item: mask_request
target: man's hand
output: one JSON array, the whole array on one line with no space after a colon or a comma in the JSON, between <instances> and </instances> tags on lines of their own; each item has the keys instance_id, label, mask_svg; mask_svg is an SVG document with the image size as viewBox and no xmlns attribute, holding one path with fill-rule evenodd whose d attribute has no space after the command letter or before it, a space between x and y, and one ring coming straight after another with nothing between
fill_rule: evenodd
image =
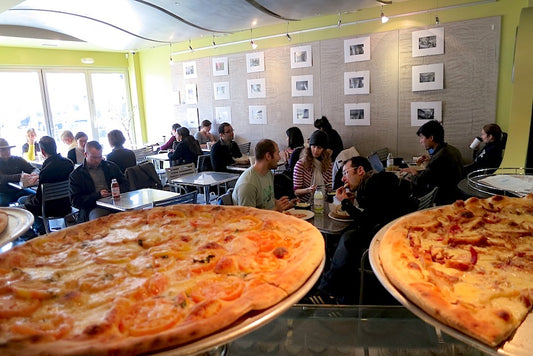
<instances>
[{"instance_id":1,"label":"man's hand","mask_svg":"<svg viewBox=\"0 0 533 356\"><path fill-rule=\"evenodd\" d=\"M409 167L407 168L403 168L399 170L402 172L403 172L413 175L413 176L418 174L419 171L415 168L413 167Z\"/></svg>"},{"instance_id":2,"label":"man's hand","mask_svg":"<svg viewBox=\"0 0 533 356\"><path fill-rule=\"evenodd\" d=\"M349 199L353 204L355 197L355 196L353 193L348 190L348 186L346 184L345 186L341 187L336 190L336 196L337 200L341 201L341 202L345 199Z\"/></svg>"},{"instance_id":3,"label":"man's hand","mask_svg":"<svg viewBox=\"0 0 533 356\"><path fill-rule=\"evenodd\" d=\"M100 196L103 198L110 196L112 194L106 189L102 189L100 192Z\"/></svg>"},{"instance_id":4,"label":"man's hand","mask_svg":"<svg viewBox=\"0 0 533 356\"><path fill-rule=\"evenodd\" d=\"M279 199L276 199L275 202L275 210L276 210L281 212L292 208L297 200L298 199L288 200L290 199L286 196L284 196Z\"/></svg>"}]
</instances>

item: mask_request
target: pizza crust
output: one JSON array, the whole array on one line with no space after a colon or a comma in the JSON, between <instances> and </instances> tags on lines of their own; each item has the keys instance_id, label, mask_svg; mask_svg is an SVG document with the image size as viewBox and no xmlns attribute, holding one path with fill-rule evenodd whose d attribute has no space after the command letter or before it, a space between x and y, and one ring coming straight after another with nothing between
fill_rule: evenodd
<instances>
[{"instance_id":1,"label":"pizza crust","mask_svg":"<svg viewBox=\"0 0 533 356\"><path fill-rule=\"evenodd\" d=\"M4 232L8 225L8 219L9 221L8 214L3 211L0 211L0 234Z\"/></svg>"}]
</instances>

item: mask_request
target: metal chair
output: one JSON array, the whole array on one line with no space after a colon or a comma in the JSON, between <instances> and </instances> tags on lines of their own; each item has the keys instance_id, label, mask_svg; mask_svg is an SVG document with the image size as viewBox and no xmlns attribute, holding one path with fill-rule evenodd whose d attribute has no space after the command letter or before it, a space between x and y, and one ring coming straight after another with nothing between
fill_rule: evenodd
<instances>
[{"instance_id":1,"label":"metal chair","mask_svg":"<svg viewBox=\"0 0 533 356\"><path fill-rule=\"evenodd\" d=\"M153 151L152 151L145 147L146 148L142 148L133 150L133 151L135 155L137 164L138 164L147 160L147 156L153 153Z\"/></svg>"},{"instance_id":2,"label":"metal chair","mask_svg":"<svg viewBox=\"0 0 533 356\"><path fill-rule=\"evenodd\" d=\"M435 187L428 193L418 198L418 206L417 210L420 210L428 208L433 207L436 196L438 192L438 187Z\"/></svg>"},{"instance_id":3,"label":"metal chair","mask_svg":"<svg viewBox=\"0 0 533 356\"><path fill-rule=\"evenodd\" d=\"M50 220L62 220L62 225L59 229L70 225L67 221L75 221L75 219L67 219L77 213L77 209L72 207L70 203L70 184L68 179L57 183L41 183L41 191L42 195L41 197L42 203L41 205L42 209L40 218L42 218L44 223L46 234L50 233L52 230L50 226ZM60 215L47 214L53 205L57 209L58 200L63 199L68 202L68 207L65 207L65 211L69 211L67 213Z\"/></svg>"},{"instance_id":4,"label":"metal chair","mask_svg":"<svg viewBox=\"0 0 533 356\"><path fill-rule=\"evenodd\" d=\"M165 169L167 181L168 186L172 188L176 192L187 193L187 189L183 186L179 184L173 183L172 184L172 180L181 176L189 174L196 173L196 169L195 168L194 163L189 163L187 164L179 165L168 168Z\"/></svg>"},{"instance_id":5,"label":"metal chair","mask_svg":"<svg viewBox=\"0 0 533 356\"><path fill-rule=\"evenodd\" d=\"M179 195L179 196L160 201L154 202L152 207L166 206L180 204L196 204L197 202L197 197L198 191L194 191L189 193Z\"/></svg>"},{"instance_id":6,"label":"metal chair","mask_svg":"<svg viewBox=\"0 0 533 356\"><path fill-rule=\"evenodd\" d=\"M209 154L205 155L199 155L197 161L197 171L199 172L208 171L212 171L213 169L212 170L211 158Z\"/></svg>"},{"instance_id":7,"label":"metal chair","mask_svg":"<svg viewBox=\"0 0 533 356\"><path fill-rule=\"evenodd\" d=\"M233 205L232 195L233 189L234 188L229 188L226 193L225 193L217 198L217 205Z\"/></svg>"},{"instance_id":8,"label":"metal chair","mask_svg":"<svg viewBox=\"0 0 533 356\"><path fill-rule=\"evenodd\" d=\"M247 143L239 144L238 146L240 150L240 152L244 155L248 155L250 154L251 142L245 142Z\"/></svg>"}]
</instances>

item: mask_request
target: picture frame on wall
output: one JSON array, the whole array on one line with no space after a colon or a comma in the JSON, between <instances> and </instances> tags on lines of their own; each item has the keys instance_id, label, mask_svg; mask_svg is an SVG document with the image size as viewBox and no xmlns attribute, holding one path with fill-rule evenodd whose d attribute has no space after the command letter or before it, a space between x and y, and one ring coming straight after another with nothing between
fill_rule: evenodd
<instances>
[{"instance_id":1,"label":"picture frame on wall","mask_svg":"<svg viewBox=\"0 0 533 356\"><path fill-rule=\"evenodd\" d=\"M345 126L370 126L370 103L350 103L348 104L344 104L345 114Z\"/></svg>"},{"instance_id":2,"label":"picture frame on wall","mask_svg":"<svg viewBox=\"0 0 533 356\"><path fill-rule=\"evenodd\" d=\"M370 37L368 36L345 40L344 41L344 59L345 63L370 60Z\"/></svg>"},{"instance_id":3,"label":"picture frame on wall","mask_svg":"<svg viewBox=\"0 0 533 356\"><path fill-rule=\"evenodd\" d=\"M443 26L438 28L435 28L417 31L412 31L412 57L426 56L444 54L444 30Z\"/></svg>"},{"instance_id":4,"label":"picture frame on wall","mask_svg":"<svg viewBox=\"0 0 533 356\"><path fill-rule=\"evenodd\" d=\"M314 122L314 104L293 104L293 124L308 124L312 125Z\"/></svg>"},{"instance_id":5,"label":"picture frame on wall","mask_svg":"<svg viewBox=\"0 0 533 356\"><path fill-rule=\"evenodd\" d=\"M443 63L438 63L436 64L413 66L412 69L412 91L437 90L443 89Z\"/></svg>"},{"instance_id":6,"label":"picture frame on wall","mask_svg":"<svg viewBox=\"0 0 533 356\"><path fill-rule=\"evenodd\" d=\"M229 82L215 82L214 85L214 99L217 100L228 100L230 99Z\"/></svg>"},{"instance_id":7,"label":"picture frame on wall","mask_svg":"<svg viewBox=\"0 0 533 356\"><path fill-rule=\"evenodd\" d=\"M313 75L303 75L299 76L292 76L291 79L292 97L306 96L313 96Z\"/></svg>"},{"instance_id":8,"label":"picture frame on wall","mask_svg":"<svg viewBox=\"0 0 533 356\"><path fill-rule=\"evenodd\" d=\"M297 68L312 67L312 48L310 44L305 46L293 47L290 48L291 68Z\"/></svg>"},{"instance_id":9,"label":"picture frame on wall","mask_svg":"<svg viewBox=\"0 0 533 356\"><path fill-rule=\"evenodd\" d=\"M421 126L427 122L432 120L436 120L442 123L442 101L432 101L430 102L411 102L411 126Z\"/></svg>"},{"instance_id":10,"label":"picture frame on wall","mask_svg":"<svg viewBox=\"0 0 533 356\"><path fill-rule=\"evenodd\" d=\"M213 58L212 60L213 72L213 76L223 76L228 75L229 71L228 70L228 57L221 57L217 58Z\"/></svg>"},{"instance_id":11,"label":"picture frame on wall","mask_svg":"<svg viewBox=\"0 0 533 356\"><path fill-rule=\"evenodd\" d=\"M264 106L249 106L249 124L254 125L266 125L267 123L267 113L266 106L262 105Z\"/></svg>"},{"instance_id":12,"label":"picture frame on wall","mask_svg":"<svg viewBox=\"0 0 533 356\"><path fill-rule=\"evenodd\" d=\"M214 120L216 125L219 125L225 122L232 124L231 123L231 107L215 107L215 115Z\"/></svg>"},{"instance_id":13,"label":"picture frame on wall","mask_svg":"<svg viewBox=\"0 0 533 356\"><path fill-rule=\"evenodd\" d=\"M196 108L187 108L186 114L187 120L187 124L188 128L191 128L198 129L199 124L198 117L198 109Z\"/></svg>"},{"instance_id":14,"label":"picture frame on wall","mask_svg":"<svg viewBox=\"0 0 533 356\"><path fill-rule=\"evenodd\" d=\"M247 80L247 84L248 98L265 98L266 96L266 89L265 78L260 78L258 79L251 79Z\"/></svg>"},{"instance_id":15,"label":"picture frame on wall","mask_svg":"<svg viewBox=\"0 0 533 356\"><path fill-rule=\"evenodd\" d=\"M252 53L247 53L246 56L247 73L259 72L263 72L265 70L264 57L264 52L254 52Z\"/></svg>"},{"instance_id":16,"label":"picture frame on wall","mask_svg":"<svg viewBox=\"0 0 533 356\"><path fill-rule=\"evenodd\" d=\"M197 78L197 72L196 61L190 61L188 62L184 62L183 65L183 74L185 79L192 79Z\"/></svg>"},{"instance_id":17,"label":"picture frame on wall","mask_svg":"<svg viewBox=\"0 0 533 356\"><path fill-rule=\"evenodd\" d=\"M358 71L356 72L344 72L344 95L365 94L370 94L370 71Z\"/></svg>"},{"instance_id":18,"label":"picture frame on wall","mask_svg":"<svg viewBox=\"0 0 533 356\"><path fill-rule=\"evenodd\" d=\"M197 104L197 89L196 84L192 83L194 84L186 84L185 87L185 104Z\"/></svg>"}]
</instances>

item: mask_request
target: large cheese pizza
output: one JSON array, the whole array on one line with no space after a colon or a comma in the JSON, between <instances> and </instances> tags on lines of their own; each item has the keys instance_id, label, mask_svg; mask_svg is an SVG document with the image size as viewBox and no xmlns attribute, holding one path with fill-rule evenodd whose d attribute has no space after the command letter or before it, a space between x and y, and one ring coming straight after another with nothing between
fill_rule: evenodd
<instances>
[{"instance_id":1,"label":"large cheese pizza","mask_svg":"<svg viewBox=\"0 0 533 356\"><path fill-rule=\"evenodd\" d=\"M172 206L115 214L37 238L0 255L0 354L131 354L144 353L184 344L223 329L251 311L264 309L276 304L298 289L320 264L324 253L323 237L313 226L304 221L284 214L252 208L193 205Z\"/></svg>"},{"instance_id":2,"label":"large cheese pizza","mask_svg":"<svg viewBox=\"0 0 533 356\"><path fill-rule=\"evenodd\" d=\"M496 196L482 200L473 198L450 205L417 212L401 218L388 229L379 243L379 259L387 277L405 296L434 318L490 346L496 346L511 336L531 310L533 302L533 194L523 198L515 198Z\"/></svg>"}]
</instances>

